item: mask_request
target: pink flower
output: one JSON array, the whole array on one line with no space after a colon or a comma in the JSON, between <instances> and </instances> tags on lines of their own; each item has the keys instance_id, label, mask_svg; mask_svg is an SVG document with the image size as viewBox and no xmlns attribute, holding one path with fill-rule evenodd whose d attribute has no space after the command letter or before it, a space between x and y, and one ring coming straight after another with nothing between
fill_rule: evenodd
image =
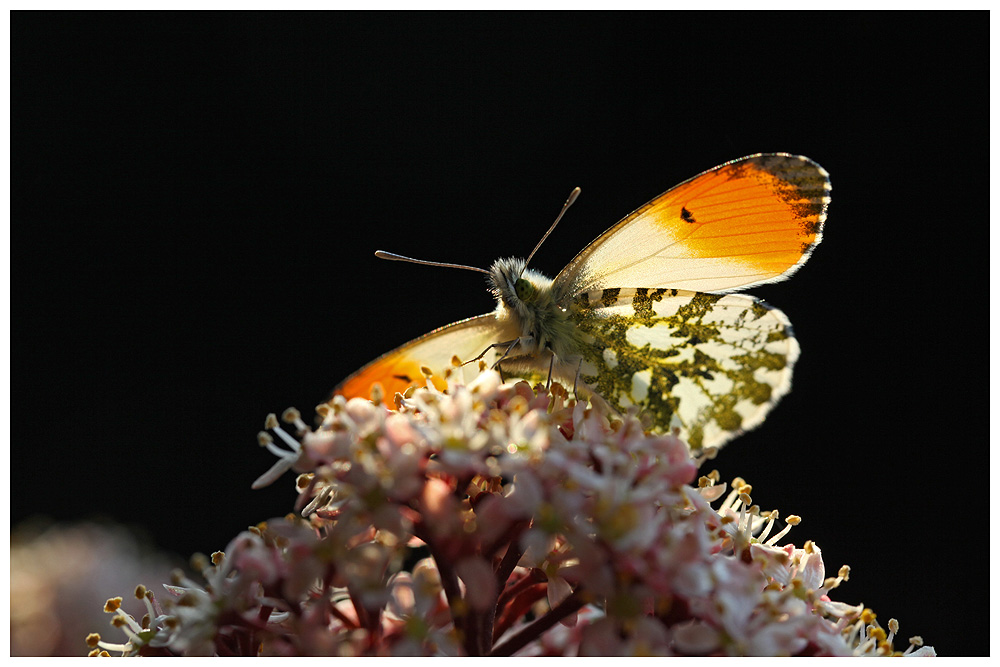
<instances>
[{"instance_id":1,"label":"pink flower","mask_svg":"<svg viewBox=\"0 0 1000 667\"><path fill-rule=\"evenodd\" d=\"M125 653L316 655L879 655L893 653L894 620L886 634L869 610L833 602L829 594L849 576L846 567L827 579L820 548L808 541L800 548L782 542L799 519L790 515L779 532L777 512L760 513L746 481L735 479L729 494L713 472L696 481L697 463L676 436L645 434L637 418L610 413L601 401L590 405L571 399L560 385L533 388L524 381L503 383L497 373L484 371L468 387L450 381L444 393L430 385L399 400L396 412L362 399L335 399L321 407L322 423L313 431L290 409L283 417L294 437L271 416L261 440L280 460L256 485L272 482L285 470L296 469L299 517L275 520L237 537L204 571L205 586L183 580L167 589L179 597L148 633L131 637ZM909 654L933 653L918 647Z\"/></svg>"}]
</instances>

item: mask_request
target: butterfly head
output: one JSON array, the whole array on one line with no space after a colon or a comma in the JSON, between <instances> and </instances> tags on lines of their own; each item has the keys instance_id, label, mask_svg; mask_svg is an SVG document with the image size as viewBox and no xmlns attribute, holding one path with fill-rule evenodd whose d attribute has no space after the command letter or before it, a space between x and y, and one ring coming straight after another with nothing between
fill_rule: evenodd
<instances>
[{"instance_id":1,"label":"butterfly head","mask_svg":"<svg viewBox=\"0 0 1000 667\"><path fill-rule=\"evenodd\" d=\"M545 307L550 299L552 280L537 271L525 268L525 260L516 258L503 258L497 260L491 267L488 280L491 292L498 302L498 309L506 310L517 315L522 319L532 319L532 313L541 307Z\"/></svg>"},{"instance_id":2,"label":"butterfly head","mask_svg":"<svg viewBox=\"0 0 1000 667\"><path fill-rule=\"evenodd\" d=\"M514 288L516 296L524 302L529 304L537 300L540 291L526 278L520 277L515 282Z\"/></svg>"}]
</instances>

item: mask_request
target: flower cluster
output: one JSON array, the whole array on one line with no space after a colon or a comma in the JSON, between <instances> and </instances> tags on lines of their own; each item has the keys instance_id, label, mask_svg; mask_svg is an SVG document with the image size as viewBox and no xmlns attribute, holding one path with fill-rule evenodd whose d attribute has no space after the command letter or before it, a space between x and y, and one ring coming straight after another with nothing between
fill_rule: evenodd
<instances>
[{"instance_id":1,"label":"flower cluster","mask_svg":"<svg viewBox=\"0 0 1000 667\"><path fill-rule=\"evenodd\" d=\"M144 589L136 594L148 602L149 613L140 623L114 608L128 642L112 646L93 634L89 639L96 653L114 650L127 654L408 656L413 655L894 655L895 620L882 627L869 609L833 601L828 594L849 576L848 567L827 579L820 549L809 541L801 548L782 542L798 518L787 516L780 532L778 512L763 512L751 501L749 485L737 478L729 490L714 473L699 478L686 444L672 435L648 435L637 419L570 399L561 386L531 388L526 382L506 383L493 371L483 371L468 387L451 381L443 393L432 386L395 397L396 411L376 401L336 398L319 408L323 423L312 431L293 409L284 414L285 427L271 416L260 440L279 460L255 485L269 484L291 468L298 472L296 514L251 528L199 566L206 582L200 585L177 574L164 608ZM915 637L905 654L934 654Z\"/></svg>"},{"instance_id":2,"label":"flower cluster","mask_svg":"<svg viewBox=\"0 0 1000 667\"><path fill-rule=\"evenodd\" d=\"M139 581L166 581L174 564L167 556L157 553L142 537L123 527L103 522L52 524L33 519L12 529L10 537L10 653L12 657L33 656L78 656L86 654L80 638L105 621L101 608L109 592L132 586ZM134 603L128 610L141 609L141 603Z\"/></svg>"}]
</instances>

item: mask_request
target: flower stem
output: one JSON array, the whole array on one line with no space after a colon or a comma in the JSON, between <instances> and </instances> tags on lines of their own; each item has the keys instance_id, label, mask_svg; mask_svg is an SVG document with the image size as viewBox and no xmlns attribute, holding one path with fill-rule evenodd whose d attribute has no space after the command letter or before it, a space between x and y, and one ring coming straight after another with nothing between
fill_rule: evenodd
<instances>
[{"instance_id":1,"label":"flower stem","mask_svg":"<svg viewBox=\"0 0 1000 667\"><path fill-rule=\"evenodd\" d=\"M495 647L490 656L510 656L538 637L561 620L576 612L586 604L585 596L578 587L558 605L543 616L528 625L515 635L503 643Z\"/></svg>"}]
</instances>

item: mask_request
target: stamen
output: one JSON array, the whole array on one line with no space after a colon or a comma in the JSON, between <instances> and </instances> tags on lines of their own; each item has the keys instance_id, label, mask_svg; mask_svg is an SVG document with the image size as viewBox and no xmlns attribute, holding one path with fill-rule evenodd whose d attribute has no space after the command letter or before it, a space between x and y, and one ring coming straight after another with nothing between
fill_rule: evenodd
<instances>
[{"instance_id":1,"label":"stamen","mask_svg":"<svg viewBox=\"0 0 1000 667\"><path fill-rule=\"evenodd\" d=\"M116 616L112 619L111 624L120 629L127 635L130 641L137 639L138 632L142 632L142 626L130 615L120 609L116 611Z\"/></svg>"},{"instance_id":2,"label":"stamen","mask_svg":"<svg viewBox=\"0 0 1000 667\"><path fill-rule=\"evenodd\" d=\"M758 541L763 542L772 529L778 516L778 512L775 510L771 510L766 516L767 522L764 528L758 536Z\"/></svg>"},{"instance_id":3,"label":"stamen","mask_svg":"<svg viewBox=\"0 0 1000 667\"><path fill-rule=\"evenodd\" d=\"M199 552L192 555L190 559L190 564L193 570L197 572L204 573L210 566L210 562L208 558L205 554Z\"/></svg>"},{"instance_id":4,"label":"stamen","mask_svg":"<svg viewBox=\"0 0 1000 667\"><path fill-rule=\"evenodd\" d=\"M99 654L103 657L110 657L110 654L107 654L106 651L114 651L123 653L124 654L129 653L132 649L131 643L123 643L125 644L100 641L98 646L106 650Z\"/></svg>"},{"instance_id":5,"label":"stamen","mask_svg":"<svg viewBox=\"0 0 1000 667\"><path fill-rule=\"evenodd\" d=\"M899 629L899 625L897 619L891 618L887 624L889 631L888 641L891 643Z\"/></svg>"},{"instance_id":6,"label":"stamen","mask_svg":"<svg viewBox=\"0 0 1000 667\"><path fill-rule=\"evenodd\" d=\"M300 412L295 407L290 407L284 411L282 415L282 419L285 423L289 423L294 425L298 433L302 433L308 431L309 429L308 425L302 420Z\"/></svg>"},{"instance_id":7,"label":"stamen","mask_svg":"<svg viewBox=\"0 0 1000 667\"><path fill-rule=\"evenodd\" d=\"M797 525L801 522L801 518L796 515L789 515L785 520L785 527L766 542L766 546L774 546L790 531L792 527Z\"/></svg>"},{"instance_id":8,"label":"stamen","mask_svg":"<svg viewBox=\"0 0 1000 667\"><path fill-rule=\"evenodd\" d=\"M301 444L295 439L287 433L276 423L271 429L297 454L301 451Z\"/></svg>"},{"instance_id":9,"label":"stamen","mask_svg":"<svg viewBox=\"0 0 1000 667\"><path fill-rule=\"evenodd\" d=\"M303 517L307 517L318 509L326 506L329 502L333 495L334 491L333 485L328 485L322 489L320 493L300 512Z\"/></svg>"},{"instance_id":10,"label":"stamen","mask_svg":"<svg viewBox=\"0 0 1000 667\"><path fill-rule=\"evenodd\" d=\"M732 509L734 512L736 508L736 503L743 486L747 483L740 477L735 477L732 482L732 489L720 507L720 512L725 509Z\"/></svg>"}]
</instances>

